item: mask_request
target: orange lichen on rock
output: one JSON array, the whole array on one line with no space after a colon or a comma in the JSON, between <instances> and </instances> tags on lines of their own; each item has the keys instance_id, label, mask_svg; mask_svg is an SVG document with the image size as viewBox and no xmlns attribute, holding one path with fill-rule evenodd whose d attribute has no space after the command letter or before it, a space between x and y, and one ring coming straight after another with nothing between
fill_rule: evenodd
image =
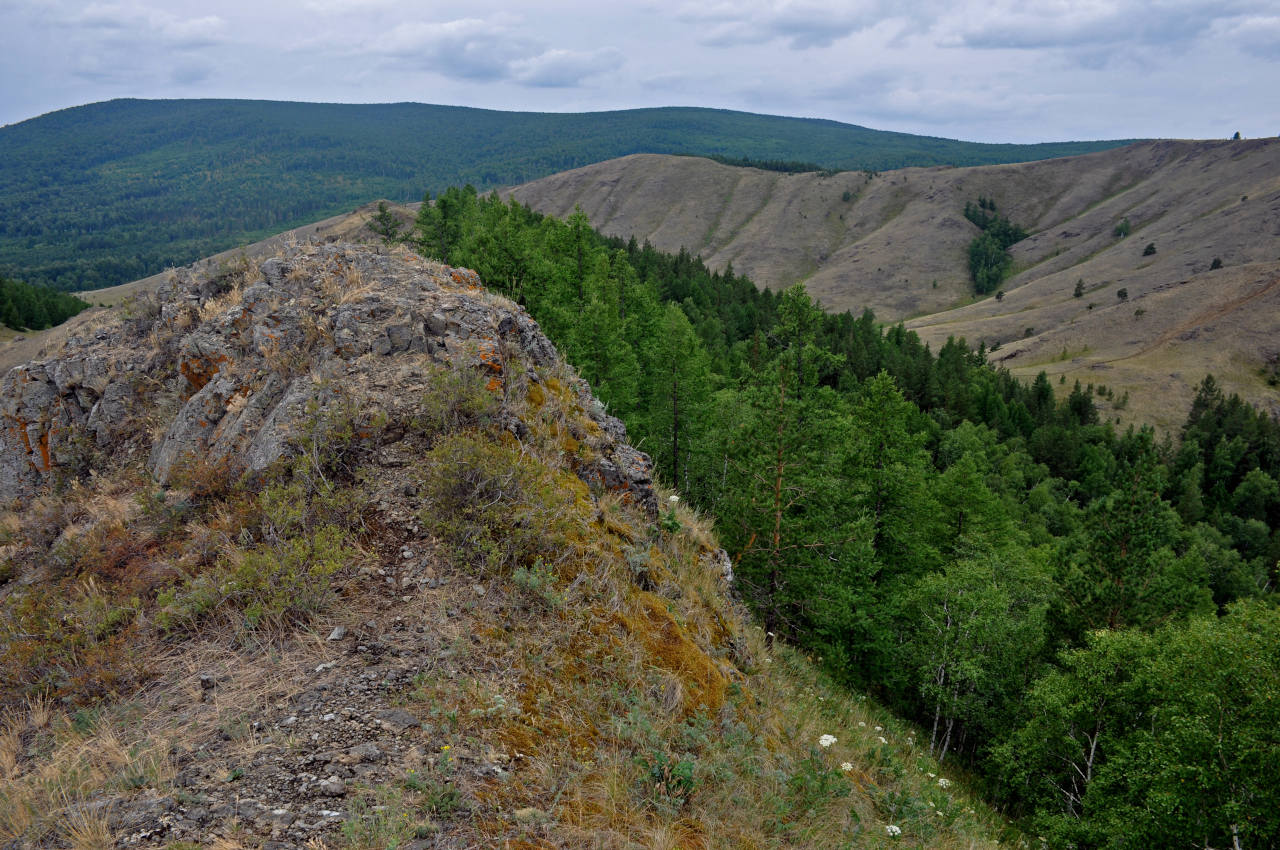
<instances>
[{"instance_id":1,"label":"orange lichen on rock","mask_svg":"<svg viewBox=\"0 0 1280 850\"><path fill-rule=\"evenodd\" d=\"M469 269L459 269L455 268L450 270L450 274L453 282L460 286L471 288L478 288L481 284L478 274L474 271Z\"/></svg>"},{"instance_id":2,"label":"orange lichen on rock","mask_svg":"<svg viewBox=\"0 0 1280 850\"><path fill-rule=\"evenodd\" d=\"M494 373L501 374L503 370L503 362L497 343L491 340L482 340L477 347L477 355L480 365Z\"/></svg>"},{"instance_id":3,"label":"orange lichen on rock","mask_svg":"<svg viewBox=\"0 0 1280 850\"><path fill-rule=\"evenodd\" d=\"M184 358L179 365L179 371L187 380L193 392L197 392L205 386L221 369L222 364L226 362L228 358L223 353L208 358L198 357Z\"/></svg>"},{"instance_id":4,"label":"orange lichen on rock","mask_svg":"<svg viewBox=\"0 0 1280 850\"><path fill-rule=\"evenodd\" d=\"M42 465L41 469L46 472L52 470L52 463L50 449L50 441L52 434L52 429L42 432L37 440L39 448L40 456Z\"/></svg>"}]
</instances>

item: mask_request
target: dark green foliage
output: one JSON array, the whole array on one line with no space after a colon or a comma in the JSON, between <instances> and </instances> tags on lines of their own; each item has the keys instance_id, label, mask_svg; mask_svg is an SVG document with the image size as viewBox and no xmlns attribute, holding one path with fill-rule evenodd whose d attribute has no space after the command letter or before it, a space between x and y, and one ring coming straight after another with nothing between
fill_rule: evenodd
<instances>
[{"instance_id":1,"label":"dark green foliage","mask_svg":"<svg viewBox=\"0 0 1280 850\"><path fill-rule=\"evenodd\" d=\"M1142 256L1150 256L1156 254L1156 248L1153 242L1148 244L1143 248Z\"/></svg>"},{"instance_id":2,"label":"dark green foliage","mask_svg":"<svg viewBox=\"0 0 1280 850\"><path fill-rule=\"evenodd\" d=\"M1083 296L1084 292L1084 283L1083 279L1079 279L1077 282L1073 291L1073 297L1079 298Z\"/></svg>"},{"instance_id":3,"label":"dark green foliage","mask_svg":"<svg viewBox=\"0 0 1280 850\"><path fill-rule=\"evenodd\" d=\"M1113 235L1117 238L1125 238L1131 233L1132 227L1129 219L1126 217L1117 223L1113 229Z\"/></svg>"},{"instance_id":4,"label":"dark green foliage","mask_svg":"<svg viewBox=\"0 0 1280 850\"><path fill-rule=\"evenodd\" d=\"M378 211L368 225L370 230L382 237L384 243L391 244L401 240L401 223L389 209L385 200L378 203Z\"/></svg>"},{"instance_id":5,"label":"dark green foliage","mask_svg":"<svg viewBox=\"0 0 1280 850\"><path fill-rule=\"evenodd\" d=\"M1128 297L1128 293L1127 288L1119 288L1116 293L1118 300L1125 301Z\"/></svg>"},{"instance_id":6,"label":"dark green foliage","mask_svg":"<svg viewBox=\"0 0 1280 850\"><path fill-rule=\"evenodd\" d=\"M1212 261L1210 266L1210 270L1216 270L1222 268L1223 264L1221 258L1215 257Z\"/></svg>"},{"instance_id":7,"label":"dark green foliage","mask_svg":"<svg viewBox=\"0 0 1280 850\"><path fill-rule=\"evenodd\" d=\"M1280 616L1273 605L1239 603L1221 618L1204 616L1161 628L1154 636L1134 631L1101 631L1091 634L1084 648L1063 655L1061 668L1043 677L1030 692L1025 722L996 751L1007 794L1032 809L1035 828L1054 846L1126 848L1173 847L1188 844L1213 847L1271 847L1280 841L1280 820L1273 815L1280 798L1274 778L1280 770Z\"/></svg>"},{"instance_id":8,"label":"dark green foliage","mask_svg":"<svg viewBox=\"0 0 1280 850\"><path fill-rule=\"evenodd\" d=\"M0 272L69 291L93 289L125 282L377 200L413 201L440 187L470 183L483 189L519 183L613 157L636 153L695 153L764 162L812 162L829 169L890 168L949 164L956 166L1034 160L1103 150L1128 141L1027 145L987 145L877 131L836 122L691 108L645 109L583 114L519 113L416 104L347 105L221 100L148 101L115 100L52 113L0 129Z\"/></svg>"},{"instance_id":9,"label":"dark green foliage","mask_svg":"<svg viewBox=\"0 0 1280 850\"><path fill-rule=\"evenodd\" d=\"M977 206L967 202L964 212L965 217L981 229L982 233L971 242L968 249L969 272L977 293L984 294L994 291L1005 278L1012 265L1012 258L1006 250L1013 244L1027 237L1027 233L996 212L996 202L980 196Z\"/></svg>"},{"instance_id":10,"label":"dark green foliage","mask_svg":"<svg viewBox=\"0 0 1280 850\"><path fill-rule=\"evenodd\" d=\"M1012 264L1012 258L991 235L985 233L971 241L968 251L969 272L976 291L980 294L985 294L995 290L1004 279Z\"/></svg>"},{"instance_id":11,"label":"dark green foliage","mask_svg":"<svg viewBox=\"0 0 1280 850\"><path fill-rule=\"evenodd\" d=\"M90 306L87 302L72 295L42 286L33 286L17 281L0 278L0 324L15 330L41 330L60 324Z\"/></svg>"}]
</instances>

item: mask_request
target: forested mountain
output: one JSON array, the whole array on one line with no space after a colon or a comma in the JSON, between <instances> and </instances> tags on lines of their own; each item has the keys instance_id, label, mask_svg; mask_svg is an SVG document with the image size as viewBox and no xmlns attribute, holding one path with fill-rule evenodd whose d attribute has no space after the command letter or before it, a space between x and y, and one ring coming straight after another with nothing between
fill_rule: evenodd
<instances>
[{"instance_id":1,"label":"forested mountain","mask_svg":"<svg viewBox=\"0 0 1280 850\"><path fill-rule=\"evenodd\" d=\"M818 654L835 676L873 692L917 722L933 756L965 762L1005 806L1056 847L1274 846L1280 839L1280 663L1280 621L1275 592L1280 541L1280 423L1203 379L1177 446L1148 429L1120 432L1100 421L1095 403L1104 388L1038 378L1025 384L955 339L935 353L901 325L882 329L871 315L825 314L801 287L763 292L732 272L712 272L696 258L595 234L580 211L561 223L518 204L453 188L422 213L407 241L426 254L476 268L488 283L524 303L654 459L661 476L714 518L735 562L739 588L771 632Z\"/></svg>"},{"instance_id":2,"label":"forested mountain","mask_svg":"<svg viewBox=\"0 0 1280 850\"><path fill-rule=\"evenodd\" d=\"M1025 145L981 144L879 131L822 120L778 117L700 108L666 108L578 114L515 113L422 104L347 105L223 100L118 100L63 110L0 129L0 273L69 290L90 289L122 283L379 198L416 201L447 186L470 183L482 189L518 183L609 158L639 152L694 154L847 169L883 169L914 165L961 165L1041 159L1115 147L1123 141Z\"/></svg>"}]
</instances>

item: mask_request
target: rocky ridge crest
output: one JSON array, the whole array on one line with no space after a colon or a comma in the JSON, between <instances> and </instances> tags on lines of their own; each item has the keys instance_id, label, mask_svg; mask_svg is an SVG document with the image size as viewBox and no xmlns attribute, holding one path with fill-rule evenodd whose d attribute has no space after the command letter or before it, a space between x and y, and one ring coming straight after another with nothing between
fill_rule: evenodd
<instances>
[{"instance_id":1,"label":"rocky ridge crest","mask_svg":"<svg viewBox=\"0 0 1280 850\"><path fill-rule=\"evenodd\" d=\"M148 468L158 483L167 484L193 459L254 473L262 471L285 454L308 420L340 402L380 414L384 425L365 435L377 451L394 453L417 402L435 376L432 364L464 365L487 376L486 390L502 397L501 423L518 439L528 430L520 417L525 395L547 375L562 373L585 418L570 428L577 455L570 463L586 483L622 493L656 516L649 457L626 444L625 428L567 368L533 319L514 303L484 290L474 271L445 267L412 254L350 244L293 247L253 268L245 266L206 276L179 269L151 300L106 321L89 335L72 336L58 355L13 368L0 382L0 491L7 500L28 498L60 473L76 472L89 452L148 453Z\"/></svg>"}]
</instances>

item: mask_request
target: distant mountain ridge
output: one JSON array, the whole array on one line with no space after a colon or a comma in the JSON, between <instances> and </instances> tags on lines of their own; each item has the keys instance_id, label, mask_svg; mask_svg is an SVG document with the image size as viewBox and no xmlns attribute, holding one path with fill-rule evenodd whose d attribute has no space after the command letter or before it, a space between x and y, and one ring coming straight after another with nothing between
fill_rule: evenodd
<instances>
[{"instance_id":1,"label":"distant mountain ridge","mask_svg":"<svg viewBox=\"0 0 1280 850\"><path fill-rule=\"evenodd\" d=\"M670 107L591 113L523 113L409 103L361 105L229 100L133 100L129 98L66 109L0 128L0 273L77 291L122 283L380 198L408 201L467 182L487 191L631 153L673 153L815 163L825 168L881 170L906 166L958 165L1024 161L1078 154L1126 144L1118 141L1015 145L983 144L881 131L819 119L793 118L690 107Z\"/></svg>"}]
</instances>

